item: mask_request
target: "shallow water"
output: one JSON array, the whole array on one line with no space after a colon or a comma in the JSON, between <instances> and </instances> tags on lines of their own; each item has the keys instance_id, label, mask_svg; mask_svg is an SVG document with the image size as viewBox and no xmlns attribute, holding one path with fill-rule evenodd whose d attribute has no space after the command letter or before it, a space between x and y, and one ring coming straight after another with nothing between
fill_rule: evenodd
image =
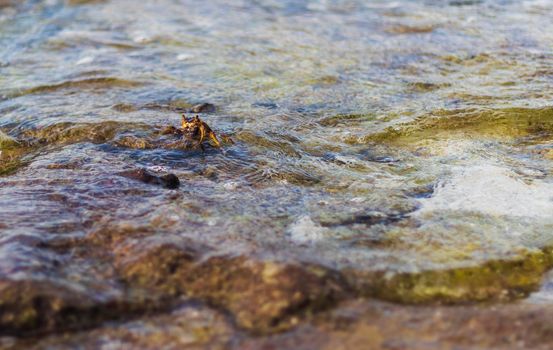
<instances>
[{"instance_id":1,"label":"shallow water","mask_svg":"<svg viewBox=\"0 0 553 350\"><path fill-rule=\"evenodd\" d=\"M340 273L356 294L403 302L474 301L527 297L540 288L540 280L552 264L548 249L553 246L553 109L549 108L552 96L553 1L234 1L48 1L0 1L0 246L0 280L9 287L14 281L63 286L93 304L132 303L142 287L126 280L118 267L119 255L134 255L161 245L197 246L203 258L243 256L253 261L274 261L284 264L311 264ZM233 139L220 150L207 146L206 152L149 146L162 126L179 124L179 114L202 102L214 103L217 111L200 115L215 131ZM175 173L182 183L178 190L168 190L119 176L120 172L143 167L154 173ZM528 301L550 302L547 284ZM524 264L523 273L501 267L514 261ZM146 316L128 325L129 329L149 320ZM157 313L179 312L165 305ZM124 318L137 318L133 308ZM42 320L31 325L41 331ZM109 314L101 322L117 319ZM56 325L44 329L56 333Z\"/></svg>"}]
</instances>

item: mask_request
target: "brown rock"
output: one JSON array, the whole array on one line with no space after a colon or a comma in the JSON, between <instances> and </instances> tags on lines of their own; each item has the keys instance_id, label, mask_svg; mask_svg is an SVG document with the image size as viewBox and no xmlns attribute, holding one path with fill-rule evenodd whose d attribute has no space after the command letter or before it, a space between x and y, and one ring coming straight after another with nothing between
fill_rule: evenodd
<instances>
[{"instance_id":1,"label":"brown rock","mask_svg":"<svg viewBox=\"0 0 553 350\"><path fill-rule=\"evenodd\" d=\"M85 291L46 280L2 280L0 284L0 335L15 335L19 336L31 333L47 333L56 331L88 328L106 320L116 319L133 313L144 312L148 309L156 309L160 306L147 298L130 303L126 298L115 299L89 295Z\"/></svg>"},{"instance_id":2,"label":"brown rock","mask_svg":"<svg viewBox=\"0 0 553 350\"><path fill-rule=\"evenodd\" d=\"M170 244L166 244L149 249L133 258L133 251L145 248L141 245L131 246L119 251L118 265L122 275L129 285L145 288L171 296L183 294L200 299L230 312L239 326L257 334L269 333L286 329L296 324L300 317L328 308L344 296L346 289L343 282L337 274L318 266L280 263L279 262L250 260L244 257L213 257L198 264L198 250L187 249Z\"/></svg>"},{"instance_id":3,"label":"brown rock","mask_svg":"<svg viewBox=\"0 0 553 350\"><path fill-rule=\"evenodd\" d=\"M262 338L251 338L235 343L234 348L243 350L256 349L346 349L409 349L413 350L446 349L468 350L473 349L550 349L553 342L553 328L549 321L553 315L553 308L549 306L518 303L510 305L486 306L458 306L454 307L434 306L404 306L370 300L347 301L327 314L320 314L313 322L305 323L289 332Z\"/></svg>"}]
</instances>

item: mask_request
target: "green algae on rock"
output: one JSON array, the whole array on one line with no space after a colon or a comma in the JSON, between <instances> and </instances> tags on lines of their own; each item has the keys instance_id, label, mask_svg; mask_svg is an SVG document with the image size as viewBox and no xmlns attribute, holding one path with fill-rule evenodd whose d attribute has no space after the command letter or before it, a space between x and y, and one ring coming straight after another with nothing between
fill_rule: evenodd
<instances>
[{"instance_id":1,"label":"green algae on rock","mask_svg":"<svg viewBox=\"0 0 553 350\"><path fill-rule=\"evenodd\" d=\"M469 139L480 138L487 138L508 141L515 139L544 133L551 134L553 130L553 106L539 109L513 108L490 110L469 109L461 110L440 110L425 116L421 116L410 122L391 127L381 132L365 136L363 142L391 143L395 145L408 145L419 141L451 138L456 135Z\"/></svg>"},{"instance_id":2,"label":"green algae on rock","mask_svg":"<svg viewBox=\"0 0 553 350\"><path fill-rule=\"evenodd\" d=\"M485 301L501 301L522 298L538 288L545 272L553 265L553 257L550 251L525 252L521 257L509 260L501 260L489 261L478 266L438 270L431 270L411 273L367 272L352 269L343 272L350 283L360 294L385 300L411 304L430 303L444 303L449 304Z\"/></svg>"},{"instance_id":3,"label":"green algae on rock","mask_svg":"<svg viewBox=\"0 0 553 350\"><path fill-rule=\"evenodd\" d=\"M2 163L0 166L0 176L11 175L9 174L15 173L18 169L24 165L18 158L9 160L4 159L7 157L0 156L0 161L2 161Z\"/></svg>"},{"instance_id":4,"label":"green algae on rock","mask_svg":"<svg viewBox=\"0 0 553 350\"><path fill-rule=\"evenodd\" d=\"M0 150L7 148L10 148L18 145L18 143L16 139L6 134L1 130L0 131Z\"/></svg>"},{"instance_id":5,"label":"green algae on rock","mask_svg":"<svg viewBox=\"0 0 553 350\"><path fill-rule=\"evenodd\" d=\"M8 175L14 173L18 169L26 163L21 159L30 152L30 148L26 145L12 137L7 135L0 130L0 176Z\"/></svg>"}]
</instances>

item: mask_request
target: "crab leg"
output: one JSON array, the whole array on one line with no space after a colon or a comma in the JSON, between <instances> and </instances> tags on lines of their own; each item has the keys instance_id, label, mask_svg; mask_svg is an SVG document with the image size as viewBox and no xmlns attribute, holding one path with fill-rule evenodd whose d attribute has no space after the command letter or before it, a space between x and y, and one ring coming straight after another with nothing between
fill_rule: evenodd
<instances>
[{"instance_id":1,"label":"crab leg","mask_svg":"<svg viewBox=\"0 0 553 350\"><path fill-rule=\"evenodd\" d=\"M208 134L209 139L214 143L216 147L220 148L222 146L217 138L216 134L212 131L211 130Z\"/></svg>"}]
</instances>

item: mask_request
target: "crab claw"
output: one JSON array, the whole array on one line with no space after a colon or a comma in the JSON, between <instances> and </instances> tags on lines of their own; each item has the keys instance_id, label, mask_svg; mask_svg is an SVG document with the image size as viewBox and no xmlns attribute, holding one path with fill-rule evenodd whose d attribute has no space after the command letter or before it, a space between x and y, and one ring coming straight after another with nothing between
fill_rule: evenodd
<instances>
[{"instance_id":1,"label":"crab claw","mask_svg":"<svg viewBox=\"0 0 553 350\"><path fill-rule=\"evenodd\" d=\"M217 138L216 134L214 132L210 131L208 134L208 137L213 143L217 148L219 148L221 147L221 143L220 142Z\"/></svg>"}]
</instances>

